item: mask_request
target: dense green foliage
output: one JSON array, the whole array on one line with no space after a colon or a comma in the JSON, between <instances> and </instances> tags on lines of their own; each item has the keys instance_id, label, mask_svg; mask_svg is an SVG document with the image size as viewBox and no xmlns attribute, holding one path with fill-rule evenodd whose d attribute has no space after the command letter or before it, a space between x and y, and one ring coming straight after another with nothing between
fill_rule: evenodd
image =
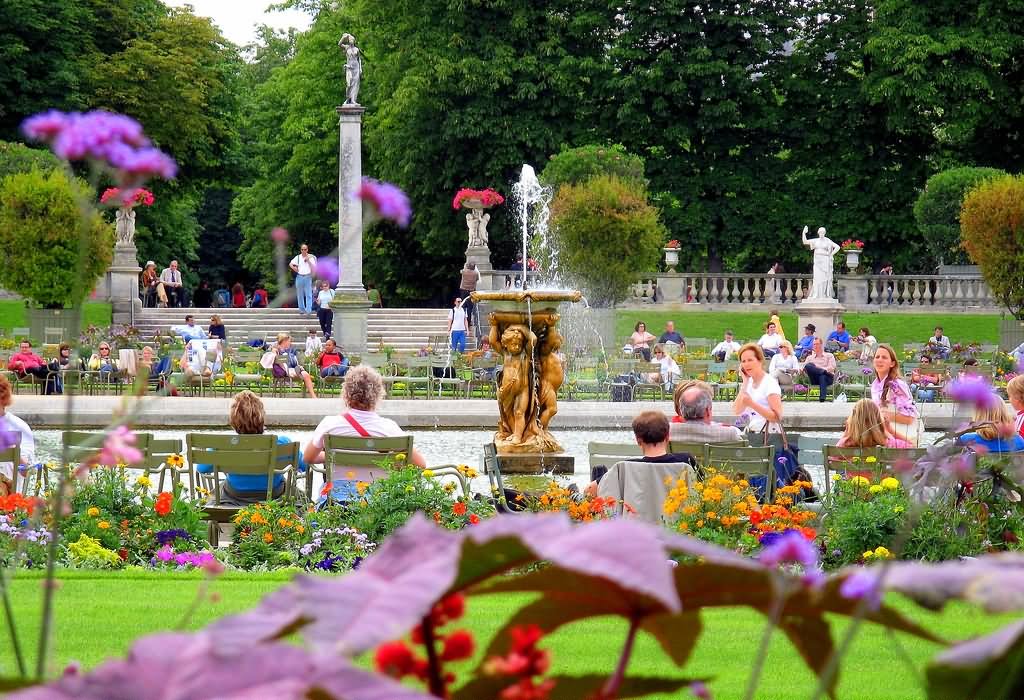
<instances>
[{"instance_id":1,"label":"dense green foliage","mask_svg":"<svg viewBox=\"0 0 1024 700\"><path fill-rule=\"evenodd\" d=\"M566 149L551 158L540 175L541 182L557 190L561 186L567 184L581 184L597 175L613 175L624 181L630 181L645 186L643 159L626 151L619 143L608 146L592 145Z\"/></svg>"},{"instance_id":2,"label":"dense green foliage","mask_svg":"<svg viewBox=\"0 0 1024 700\"><path fill-rule=\"evenodd\" d=\"M640 185L623 181L614 176L604 175L592 178L579 185L565 185L559 189L552 203L551 230L560 252L560 269L567 281L586 290L590 303L599 306L609 305L626 297L638 271L651 268L657 264L665 230L658 217L658 211L647 202L646 192Z\"/></svg>"},{"instance_id":3,"label":"dense green foliage","mask_svg":"<svg viewBox=\"0 0 1024 700\"><path fill-rule=\"evenodd\" d=\"M942 172L929 178L923 191L914 206L914 216L935 264L963 264L968 261L961 245L960 213L965 195L980 182L986 179L1006 175L1004 171L993 168L961 167Z\"/></svg>"},{"instance_id":4,"label":"dense green foliage","mask_svg":"<svg viewBox=\"0 0 1024 700\"><path fill-rule=\"evenodd\" d=\"M36 148L30 148L22 144L0 141L0 181L10 174L28 172L34 169L44 172L60 167L60 162L50 151Z\"/></svg>"},{"instance_id":5,"label":"dense green foliage","mask_svg":"<svg viewBox=\"0 0 1024 700\"><path fill-rule=\"evenodd\" d=\"M82 208L88 200L87 188L79 182L70 180L63 170L53 170L46 174L35 171L11 175L0 182L0 249L11 253L0 267L0 285L46 307L55 308L82 303L112 260L114 236L113 227L94 210L89 211L83 221Z\"/></svg>"},{"instance_id":6,"label":"dense green foliage","mask_svg":"<svg viewBox=\"0 0 1024 700\"><path fill-rule=\"evenodd\" d=\"M1024 320L1024 175L987 180L969 193L965 199L960 218L964 246L970 256L981 268L986 281L994 294L1016 318Z\"/></svg>"}]
</instances>

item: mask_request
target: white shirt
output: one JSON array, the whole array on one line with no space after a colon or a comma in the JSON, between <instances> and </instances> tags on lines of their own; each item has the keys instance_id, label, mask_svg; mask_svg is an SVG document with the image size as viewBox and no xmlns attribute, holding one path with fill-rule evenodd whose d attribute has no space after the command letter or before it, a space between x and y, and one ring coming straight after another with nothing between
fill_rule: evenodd
<instances>
[{"instance_id":1,"label":"white shirt","mask_svg":"<svg viewBox=\"0 0 1024 700\"><path fill-rule=\"evenodd\" d=\"M366 432L373 436L384 437L398 437L406 434L395 421L382 417L375 412L355 409L346 409L363 428ZM325 435L333 435L355 437L361 436L343 415L334 415L323 418L314 431L309 444L314 446L319 450L324 449Z\"/></svg>"},{"instance_id":2,"label":"white shirt","mask_svg":"<svg viewBox=\"0 0 1024 700\"><path fill-rule=\"evenodd\" d=\"M322 349L323 343L319 336L314 335L312 336L307 336L304 349L304 355L307 357L312 357L318 353Z\"/></svg>"},{"instance_id":3,"label":"white shirt","mask_svg":"<svg viewBox=\"0 0 1024 700\"><path fill-rule=\"evenodd\" d=\"M34 439L31 429L22 419L8 412L0 418L0 431L21 433L20 446L20 456L23 463L31 465L35 462L34 450L35 446ZM13 471L14 465L10 462L0 463L0 473L13 481Z\"/></svg>"},{"instance_id":4,"label":"white shirt","mask_svg":"<svg viewBox=\"0 0 1024 700\"><path fill-rule=\"evenodd\" d=\"M305 258L300 254L292 258L290 265L295 265L297 268L297 275L311 275L317 264L317 259L315 255L309 254Z\"/></svg>"},{"instance_id":5,"label":"white shirt","mask_svg":"<svg viewBox=\"0 0 1024 700\"><path fill-rule=\"evenodd\" d=\"M322 308L327 308L334 297L334 291L330 289L319 291L317 295L317 303Z\"/></svg>"},{"instance_id":6,"label":"white shirt","mask_svg":"<svg viewBox=\"0 0 1024 700\"><path fill-rule=\"evenodd\" d=\"M741 347L740 343L733 341L726 341L724 340L714 347L711 353L713 356L721 352L725 352L725 359L728 359L738 352Z\"/></svg>"},{"instance_id":7,"label":"white shirt","mask_svg":"<svg viewBox=\"0 0 1024 700\"><path fill-rule=\"evenodd\" d=\"M169 268L165 268L160 275L160 281L171 286L180 286L181 282L180 271Z\"/></svg>"},{"instance_id":8,"label":"white shirt","mask_svg":"<svg viewBox=\"0 0 1024 700\"><path fill-rule=\"evenodd\" d=\"M783 339L782 336L777 333L772 335L766 334L762 335L757 344L763 349L770 350L778 350L779 347Z\"/></svg>"},{"instance_id":9,"label":"white shirt","mask_svg":"<svg viewBox=\"0 0 1024 700\"><path fill-rule=\"evenodd\" d=\"M662 381L669 381L670 377L678 377L681 373L678 365L674 359L666 353L660 358L655 358L655 360L660 366L660 373Z\"/></svg>"},{"instance_id":10,"label":"white shirt","mask_svg":"<svg viewBox=\"0 0 1024 700\"><path fill-rule=\"evenodd\" d=\"M451 323L450 331L467 331L466 320L466 314L462 305L449 310L448 318Z\"/></svg>"},{"instance_id":11,"label":"white shirt","mask_svg":"<svg viewBox=\"0 0 1024 700\"><path fill-rule=\"evenodd\" d=\"M799 372L800 366L799 362L793 354L784 357L781 352L772 357L769 367L769 374L774 376L777 371L794 370Z\"/></svg>"},{"instance_id":12,"label":"white shirt","mask_svg":"<svg viewBox=\"0 0 1024 700\"><path fill-rule=\"evenodd\" d=\"M752 378L745 379L744 387L747 393L753 401L763 408L771 410L768 397L774 394L781 397L781 389L776 379L767 373L755 388ZM748 408L745 413L751 417L747 428L749 432L761 432L765 425L765 418L760 414ZM770 432L780 432L777 424L768 427Z\"/></svg>"}]
</instances>

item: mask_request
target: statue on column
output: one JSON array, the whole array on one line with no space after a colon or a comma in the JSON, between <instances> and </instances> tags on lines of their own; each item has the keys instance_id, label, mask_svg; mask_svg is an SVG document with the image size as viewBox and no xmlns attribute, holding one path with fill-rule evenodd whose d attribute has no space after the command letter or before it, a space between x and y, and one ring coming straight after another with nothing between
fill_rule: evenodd
<instances>
[{"instance_id":1,"label":"statue on column","mask_svg":"<svg viewBox=\"0 0 1024 700\"><path fill-rule=\"evenodd\" d=\"M481 208L473 208L466 216L467 223L469 231L469 247L488 247L488 237L487 226L491 216Z\"/></svg>"},{"instance_id":2,"label":"statue on column","mask_svg":"<svg viewBox=\"0 0 1024 700\"><path fill-rule=\"evenodd\" d=\"M820 227L817 231L817 238L807 238L808 229L806 225L802 232L802 241L804 245L810 248L813 253L813 275L810 293L807 297L808 300L829 300L835 298L832 291L833 281L833 257L841 250L840 246L826 236L826 227Z\"/></svg>"},{"instance_id":3,"label":"statue on column","mask_svg":"<svg viewBox=\"0 0 1024 700\"><path fill-rule=\"evenodd\" d=\"M338 45L346 52L346 96L345 105L357 105L362 71L362 59L360 49L356 46L354 36L346 32L341 38Z\"/></svg>"},{"instance_id":4,"label":"statue on column","mask_svg":"<svg viewBox=\"0 0 1024 700\"><path fill-rule=\"evenodd\" d=\"M134 246L135 221L136 215L133 208L127 207L122 207L117 209L115 214L116 220L116 246Z\"/></svg>"}]
</instances>

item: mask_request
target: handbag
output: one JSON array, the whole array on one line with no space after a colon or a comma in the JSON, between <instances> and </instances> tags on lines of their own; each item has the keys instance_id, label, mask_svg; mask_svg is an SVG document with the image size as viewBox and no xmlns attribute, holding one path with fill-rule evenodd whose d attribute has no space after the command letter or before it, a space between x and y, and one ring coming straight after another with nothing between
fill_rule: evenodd
<instances>
[{"instance_id":1,"label":"handbag","mask_svg":"<svg viewBox=\"0 0 1024 700\"><path fill-rule=\"evenodd\" d=\"M269 351L264 353L261 357L259 362L261 366L265 369L272 369L276 364L276 353L272 351Z\"/></svg>"}]
</instances>

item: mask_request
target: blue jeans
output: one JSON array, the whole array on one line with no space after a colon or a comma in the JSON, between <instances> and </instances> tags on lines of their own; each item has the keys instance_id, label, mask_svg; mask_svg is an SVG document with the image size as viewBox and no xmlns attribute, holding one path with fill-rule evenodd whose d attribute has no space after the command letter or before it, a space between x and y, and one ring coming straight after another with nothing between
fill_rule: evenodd
<instances>
[{"instance_id":1,"label":"blue jeans","mask_svg":"<svg viewBox=\"0 0 1024 700\"><path fill-rule=\"evenodd\" d=\"M466 348L466 331L451 331L451 348L461 353L464 353Z\"/></svg>"},{"instance_id":2,"label":"blue jeans","mask_svg":"<svg viewBox=\"0 0 1024 700\"><path fill-rule=\"evenodd\" d=\"M298 308L301 313L312 313L312 279L311 275L297 275L295 280L297 301Z\"/></svg>"},{"instance_id":3,"label":"blue jeans","mask_svg":"<svg viewBox=\"0 0 1024 700\"><path fill-rule=\"evenodd\" d=\"M806 365L804 369L811 382L815 384L819 387L819 401L824 403L827 399L828 387L834 383L834 376L815 365Z\"/></svg>"},{"instance_id":4,"label":"blue jeans","mask_svg":"<svg viewBox=\"0 0 1024 700\"><path fill-rule=\"evenodd\" d=\"M345 375L349 368L349 363L347 357L342 363L329 366L321 369L320 374L322 378L333 376L341 377Z\"/></svg>"}]
</instances>

